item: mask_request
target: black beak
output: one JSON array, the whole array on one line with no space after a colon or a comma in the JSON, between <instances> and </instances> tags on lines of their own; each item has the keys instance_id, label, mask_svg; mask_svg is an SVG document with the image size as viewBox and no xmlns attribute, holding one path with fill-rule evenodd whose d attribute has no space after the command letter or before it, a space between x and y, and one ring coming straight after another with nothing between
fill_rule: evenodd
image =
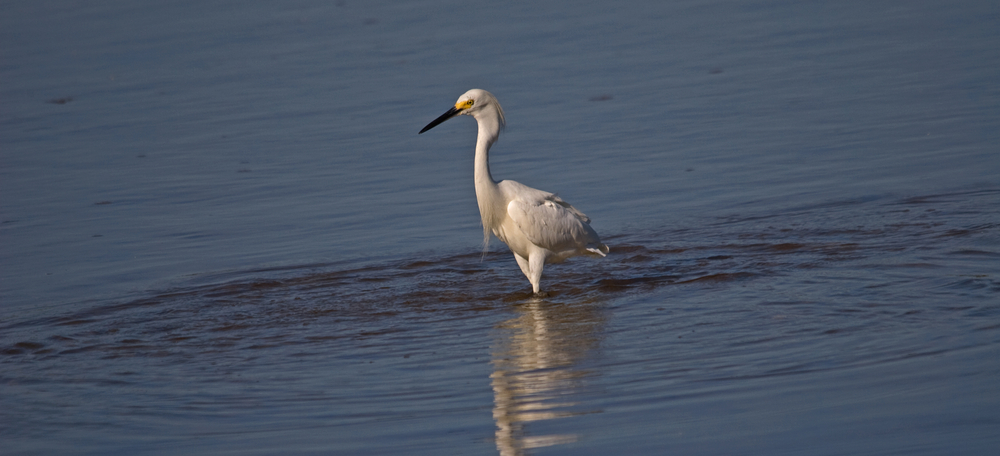
<instances>
[{"instance_id":1,"label":"black beak","mask_svg":"<svg viewBox=\"0 0 1000 456\"><path fill-rule=\"evenodd\" d=\"M457 108L453 107L452 108L425 126L418 134L421 134L431 129L456 115L460 112Z\"/></svg>"}]
</instances>

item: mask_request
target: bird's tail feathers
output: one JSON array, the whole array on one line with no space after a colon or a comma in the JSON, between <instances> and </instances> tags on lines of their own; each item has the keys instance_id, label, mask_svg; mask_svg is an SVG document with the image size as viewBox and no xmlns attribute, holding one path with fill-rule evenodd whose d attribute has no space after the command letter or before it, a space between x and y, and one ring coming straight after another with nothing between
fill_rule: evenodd
<instances>
[{"instance_id":1,"label":"bird's tail feathers","mask_svg":"<svg viewBox=\"0 0 1000 456\"><path fill-rule=\"evenodd\" d=\"M608 246L604 244L600 244L597 248L592 247L588 247L586 250L596 255L601 257L605 257L609 252Z\"/></svg>"}]
</instances>

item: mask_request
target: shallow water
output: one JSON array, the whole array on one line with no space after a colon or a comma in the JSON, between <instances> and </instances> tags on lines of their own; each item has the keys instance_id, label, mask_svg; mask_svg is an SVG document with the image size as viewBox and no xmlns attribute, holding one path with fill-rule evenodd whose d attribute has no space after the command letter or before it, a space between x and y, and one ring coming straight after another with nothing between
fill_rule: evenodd
<instances>
[{"instance_id":1,"label":"shallow water","mask_svg":"<svg viewBox=\"0 0 1000 456\"><path fill-rule=\"evenodd\" d=\"M86 452L274 452L400 453L485 452L494 445L503 455L541 447L555 452L603 454L624 447L640 452L678 451L708 454L729 451L847 453L899 453L982 452L995 443L1000 306L995 271L998 215L995 190L894 200L850 201L756 217L724 217L695 229L677 228L610 237L615 254L602 263L574 262L550 271L551 293L540 300L523 291L524 280L506 255L473 253L427 259L402 259L354 269L319 264L213 274L132 300L90 303L83 309L4 325L5 407L18 450ZM838 226L837 220L856 220L864 213L865 225Z\"/></svg>"},{"instance_id":2,"label":"shallow water","mask_svg":"<svg viewBox=\"0 0 1000 456\"><path fill-rule=\"evenodd\" d=\"M511 10L490 4L302 2L276 7L264 3L70 4L35 2L0 13L0 299L0 437L8 454L296 453L373 454L664 454L983 454L1000 444L1000 303L1000 136L1000 40L996 9L989 2L803 5L768 2L682 2L625 5L536 3ZM494 175L556 192L588 214L612 253L604 260L577 259L547 269L537 298L505 248L495 241L484 255L471 180L474 122L462 117L418 137L417 131L474 85L493 91L504 105L509 126L491 155Z\"/></svg>"}]
</instances>

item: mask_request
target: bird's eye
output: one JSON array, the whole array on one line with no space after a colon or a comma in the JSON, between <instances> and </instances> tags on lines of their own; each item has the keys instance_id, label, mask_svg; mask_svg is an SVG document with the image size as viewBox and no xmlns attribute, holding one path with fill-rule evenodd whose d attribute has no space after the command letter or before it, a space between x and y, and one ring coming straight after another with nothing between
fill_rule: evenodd
<instances>
[{"instance_id":1,"label":"bird's eye","mask_svg":"<svg viewBox=\"0 0 1000 456\"><path fill-rule=\"evenodd\" d=\"M471 100L471 99L466 102L466 107L472 107L474 103L474 100Z\"/></svg>"}]
</instances>

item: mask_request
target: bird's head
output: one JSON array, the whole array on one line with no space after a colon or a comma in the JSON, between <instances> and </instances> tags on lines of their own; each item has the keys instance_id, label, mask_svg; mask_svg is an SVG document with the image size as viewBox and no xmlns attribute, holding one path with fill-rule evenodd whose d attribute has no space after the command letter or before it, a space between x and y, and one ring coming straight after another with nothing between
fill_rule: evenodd
<instances>
[{"instance_id":1,"label":"bird's head","mask_svg":"<svg viewBox=\"0 0 1000 456\"><path fill-rule=\"evenodd\" d=\"M502 129L505 124L504 112L496 99L490 92L480 89L471 89L459 97L454 106L423 128L418 134L429 130L449 119L458 115L470 115L480 121L488 120L496 123L498 129Z\"/></svg>"}]
</instances>

